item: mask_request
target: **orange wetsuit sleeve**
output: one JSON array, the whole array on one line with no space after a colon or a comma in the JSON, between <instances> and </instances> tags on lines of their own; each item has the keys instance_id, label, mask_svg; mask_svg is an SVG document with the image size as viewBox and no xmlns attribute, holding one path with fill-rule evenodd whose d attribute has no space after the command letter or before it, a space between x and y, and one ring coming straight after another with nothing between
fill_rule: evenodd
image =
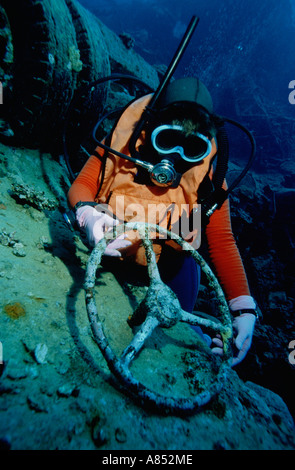
<instances>
[{"instance_id":1,"label":"orange wetsuit sleeve","mask_svg":"<svg viewBox=\"0 0 295 470\"><path fill-rule=\"evenodd\" d=\"M73 183L69 190L68 195L68 201L69 205L73 208L78 202L83 201L90 201L94 202L97 195L99 185L99 181L102 163L100 159L95 156L91 156L87 161L78 176Z\"/></svg>"},{"instance_id":2,"label":"orange wetsuit sleeve","mask_svg":"<svg viewBox=\"0 0 295 470\"><path fill-rule=\"evenodd\" d=\"M227 199L219 210L216 210L211 217L208 225L206 229L206 235L208 243L209 254L219 281L228 301L242 295L250 295L248 283L242 260L233 235L231 225L229 200Z\"/></svg>"}]
</instances>

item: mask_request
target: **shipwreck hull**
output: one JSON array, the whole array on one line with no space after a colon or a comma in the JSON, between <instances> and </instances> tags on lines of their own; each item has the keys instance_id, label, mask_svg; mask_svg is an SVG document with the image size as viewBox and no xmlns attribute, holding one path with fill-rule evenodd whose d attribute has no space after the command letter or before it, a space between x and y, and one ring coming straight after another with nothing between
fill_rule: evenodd
<instances>
[{"instance_id":1,"label":"shipwreck hull","mask_svg":"<svg viewBox=\"0 0 295 470\"><path fill-rule=\"evenodd\" d=\"M83 91L87 84L118 71L137 75L137 71L146 72L145 77L150 86L157 86L158 76L151 66L147 64L133 52L127 49L117 36L102 25L98 19L74 0L18 0L17 5L9 0L0 0L0 80L3 85L3 103L0 108L1 115L0 130L1 140L7 143L32 147L44 147L48 149L58 149L61 145L62 135L67 109L73 97L77 108L73 115L73 140L79 140L81 134L85 134L85 127L90 128L104 108L107 96L108 84ZM135 59L130 61L130 55Z\"/></svg>"}]
</instances>

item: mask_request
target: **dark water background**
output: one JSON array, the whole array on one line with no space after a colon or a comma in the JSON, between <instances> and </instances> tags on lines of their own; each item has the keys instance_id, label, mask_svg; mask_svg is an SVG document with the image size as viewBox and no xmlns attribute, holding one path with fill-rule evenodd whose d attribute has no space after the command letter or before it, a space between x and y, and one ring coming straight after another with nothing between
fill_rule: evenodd
<instances>
[{"instance_id":1,"label":"dark water background","mask_svg":"<svg viewBox=\"0 0 295 470\"><path fill-rule=\"evenodd\" d=\"M289 96L292 90L288 88L290 82L295 79L294 47L295 43L295 0L283 0L279 2L275 0L226 0L221 2L217 0L188 0L181 2L174 0L81 0L80 3L94 13L109 27L119 34L123 32L128 33L135 39L135 50L139 53L151 64L169 64L192 16L196 14L200 19L199 24L174 76L199 76L208 87L214 100L216 113L239 119L253 131L257 142L257 158L255 164L257 170L273 169L286 159L293 158L295 127L295 106L289 102Z\"/></svg>"}]
</instances>

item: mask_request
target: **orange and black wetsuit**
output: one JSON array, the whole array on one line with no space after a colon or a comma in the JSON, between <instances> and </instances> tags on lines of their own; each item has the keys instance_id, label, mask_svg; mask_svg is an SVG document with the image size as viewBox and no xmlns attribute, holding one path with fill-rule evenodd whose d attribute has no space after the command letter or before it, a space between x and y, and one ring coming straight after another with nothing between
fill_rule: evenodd
<instances>
[{"instance_id":1,"label":"orange and black wetsuit","mask_svg":"<svg viewBox=\"0 0 295 470\"><path fill-rule=\"evenodd\" d=\"M102 160L92 155L86 163L70 189L68 196L69 205L73 208L79 201L91 201L101 203L107 203L111 208L114 214L119 210L125 214L126 206L136 201L143 205L145 209L152 203L161 202L168 204L187 204L190 208L197 202L199 185L203 179L211 170L211 162L216 152L216 146L213 140L212 151L200 164L194 166L183 175L178 188L164 188L152 185L148 186L136 183L134 179L137 171L133 163L111 154L107 157L103 182L101 183L101 169L104 156L103 151L97 147L97 152L101 154ZM239 298L251 299L248 283L240 254L233 235L231 226L229 202L227 199L220 209L215 211L211 217L205 231L210 256L215 272L229 302ZM191 306L186 310L192 310L196 294L197 271L193 268L192 257L181 256L182 262L171 261L171 251L165 262L164 251L159 257L159 267L164 266L161 270L165 281L165 269L172 272L173 266L177 265L173 283L182 286L177 293L183 306ZM149 99L144 97L128 107L118 122L113 134L110 146L115 149L128 155L128 143L134 127ZM122 209L117 203L119 196L125 205ZM141 136L138 146L144 142L144 136ZM193 294L188 294L188 290L193 290Z\"/></svg>"}]
</instances>

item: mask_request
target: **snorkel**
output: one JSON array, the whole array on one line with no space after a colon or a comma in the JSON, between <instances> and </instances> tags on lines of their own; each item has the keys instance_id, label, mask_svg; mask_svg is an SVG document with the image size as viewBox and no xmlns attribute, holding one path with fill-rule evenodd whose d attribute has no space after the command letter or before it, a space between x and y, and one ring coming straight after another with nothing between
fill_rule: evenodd
<instances>
[{"instance_id":1,"label":"snorkel","mask_svg":"<svg viewBox=\"0 0 295 470\"><path fill-rule=\"evenodd\" d=\"M163 160L155 165L151 163L142 160L142 157L136 149L136 144L139 137L147 122L153 113L160 98L166 89L185 50L191 39L191 38L200 19L195 16L193 16L168 68L164 76L157 89L154 93L148 106L142 113L141 118L138 122L130 139L129 148L129 152L131 156L124 154L95 139L98 146L110 153L130 161L143 168L149 172L152 183L164 187L178 185L181 176L175 170L172 164L169 160ZM97 124L93 133L94 139L98 124Z\"/></svg>"},{"instance_id":2,"label":"snorkel","mask_svg":"<svg viewBox=\"0 0 295 470\"><path fill-rule=\"evenodd\" d=\"M193 16L182 39L166 72L160 84L154 94L150 102L148 107L143 111L141 118L137 124L133 133L130 140L129 148L130 154L136 156L140 158L139 154L136 150L136 143L145 125L150 117L160 98L167 87L178 65L180 60L184 53L186 48L190 41L194 32L199 21L199 17Z\"/></svg>"}]
</instances>

